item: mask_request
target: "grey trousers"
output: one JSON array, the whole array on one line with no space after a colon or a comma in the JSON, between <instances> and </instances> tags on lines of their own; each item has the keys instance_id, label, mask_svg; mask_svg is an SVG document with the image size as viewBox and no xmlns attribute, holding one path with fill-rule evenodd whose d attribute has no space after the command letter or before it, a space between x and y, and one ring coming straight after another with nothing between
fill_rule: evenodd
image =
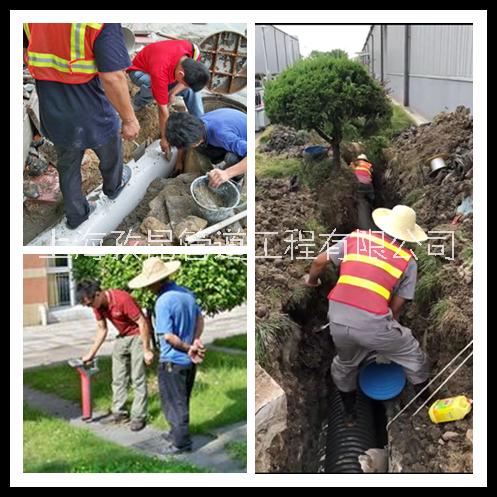
<instances>
[{"instance_id":1,"label":"grey trousers","mask_svg":"<svg viewBox=\"0 0 497 497\"><path fill-rule=\"evenodd\" d=\"M395 320L386 321L385 329L380 331L372 331L365 329L359 329L334 323L329 314L330 326L330 332L336 348L336 355L333 360L331 370L333 380L337 388L344 393L356 390L359 365L371 352L375 352L403 367L409 381L413 384L418 384L428 380L430 369L429 361L409 328L402 326Z\"/></svg>"},{"instance_id":2,"label":"grey trousers","mask_svg":"<svg viewBox=\"0 0 497 497\"><path fill-rule=\"evenodd\" d=\"M131 382L134 390L134 397L130 415L132 420L146 420L147 416L147 397L148 399L146 372L144 361L142 339L138 334L134 336L118 337L115 342L112 355L112 389L113 395L112 412L115 414L126 413L126 404L128 396L128 387Z\"/></svg>"}]
</instances>

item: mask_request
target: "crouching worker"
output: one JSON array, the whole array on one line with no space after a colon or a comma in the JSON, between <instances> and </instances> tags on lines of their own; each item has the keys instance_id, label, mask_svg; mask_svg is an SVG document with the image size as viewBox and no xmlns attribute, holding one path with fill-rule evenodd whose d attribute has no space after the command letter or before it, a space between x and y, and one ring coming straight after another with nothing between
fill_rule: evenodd
<instances>
[{"instance_id":1,"label":"crouching worker","mask_svg":"<svg viewBox=\"0 0 497 497\"><path fill-rule=\"evenodd\" d=\"M330 248L328 253L321 253L313 262L305 284L314 287L320 285L319 277L330 260L339 268L339 278L336 285L328 295L330 331L336 348L336 353L331 366L332 378L341 395L349 424L354 423L358 367L369 354L374 351L404 368L407 377L418 392L426 386L429 375L429 362L409 328L399 325L399 316L406 301L414 298L417 274L417 265L412 253L398 242L421 242L427 239L425 232L417 225L415 211L406 206L398 205L392 209L378 208L373 213L373 219L380 231L355 231Z\"/></svg>"},{"instance_id":2,"label":"crouching worker","mask_svg":"<svg viewBox=\"0 0 497 497\"><path fill-rule=\"evenodd\" d=\"M165 126L169 116L169 102L176 96L182 96L189 113L199 117L204 113L203 104L200 92L208 83L210 76L209 70L200 62L200 51L196 45L186 40L166 40L153 43L140 50L133 60L131 65L127 70L132 82L140 88L133 98L133 107L136 112L155 100L158 106L159 118L159 127L161 135L160 145L163 152L168 153L170 147L164 135Z\"/></svg>"},{"instance_id":3,"label":"crouching worker","mask_svg":"<svg viewBox=\"0 0 497 497\"><path fill-rule=\"evenodd\" d=\"M235 109L221 108L207 113L199 118L183 112L172 114L166 125L166 137L170 145L177 147L179 151L176 168L182 172L184 165L184 158L187 148L192 147L205 156L214 164L215 169L209 172L210 185L215 188L229 180L234 180L239 186L247 169L247 127L246 114Z\"/></svg>"},{"instance_id":4,"label":"crouching worker","mask_svg":"<svg viewBox=\"0 0 497 497\"><path fill-rule=\"evenodd\" d=\"M147 416L147 388L145 364L150 365L153 360L153 353L150 347L151 332L149 323L136 302L128 292L117 289L102 290L96 281L84 281L78 284L76 292L78 301L85 306L92 307L97 321L97 333L92 347L89 353L81 359L86 363L93 359L104 342L108 333L107 320L111 322L118 331L118 335L115 341L112 354L112 415L101 422L106 423L120 423L128 420L128 414L126 410L126 404L128 396L128 384L133 384L134 396L131 412L131 420L130 429L135 432L145 428Z\"/></svg>"},{"instance_id":5,"label":"crouching worker","mask_svg":"<svg viewBox=\"0 0 497 497\"><path fill-rule=\"evenodd\" d=\"M181 264L179 261L165 262L153 256L144 262L142 272L129 282L129 288L148 288L158 296L155 305L155 330L160 346L160 357L158 377L163 412L172 429L164 437L168 443L164 451L165 456L191 451L192 443L189 432L189 403L196 372L196 364L201 363L206 352L199 338L203 331L204 321L200 308L197 304L194 293L170 280L169 277L179 269Z\"/></svg>"}]
</instances>

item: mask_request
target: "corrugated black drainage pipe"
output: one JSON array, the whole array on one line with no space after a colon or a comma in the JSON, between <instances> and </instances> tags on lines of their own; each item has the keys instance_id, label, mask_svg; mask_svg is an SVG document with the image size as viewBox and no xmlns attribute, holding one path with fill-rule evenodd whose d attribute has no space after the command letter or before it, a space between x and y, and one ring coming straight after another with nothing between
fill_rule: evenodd
<instances>
[{"instance_id":1,"label":"corrugated black drainage pipe","mask_svg":"<svg viewBox=\"0 0 497 497\"><path fill-rule=\"evenodd\" d=\"M356 408L357 418L353 427L344 426L344 408L339 394L336 389L331 395L329 410L328 428L326 450L326 460L325 469L326 473L362 473L358 458L367 450L373 447L377 447L376 422L373 401L359 392L357 393Z\"/></svg>"}]
</instances>

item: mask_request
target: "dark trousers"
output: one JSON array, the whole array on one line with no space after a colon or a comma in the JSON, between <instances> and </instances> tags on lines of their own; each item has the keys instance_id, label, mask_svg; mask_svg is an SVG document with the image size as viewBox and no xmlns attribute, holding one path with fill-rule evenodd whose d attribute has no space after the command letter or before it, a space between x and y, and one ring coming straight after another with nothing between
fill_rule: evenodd
<instances>
[{"instance_id":1,"label":"dark trousers","mask_svg":"<svg viewBox=\"0 0 497 497\"><path fill-rule=\"evenodd\" d=\"M196 372L196 365L182 366L170 363L160 363L159 368L159 387L163 412L171 427L171 432L173 444L178 448L185 448L191 446L191 441L189 433L189 403Z\"/></svg>"},{"instance_id":2,"label":"dark trousers","mask_svg":"<svg viewBox=\"0 0 497 497\"><path fill-rule=\"evenodd\" d=\"M374 203L375 195L374 188L372 184L364 184L360 183L357 190L358 196L357 195L358 207L358 228L364 230L375 229L374 224L372 218L372 212Z\"/></svg>"},{"instance_id":3,"label":"dark trousers","mask_svg":"<svg viewBox=\"0 0 497 497\"><path fill-rule=\"evenodd\" d=\"M78 149L55 144L57 155L57 166L60 187L64 202L64 208L68 225L75 228L89 217L89 204L82 190L81 164L85 149ZM123 167L121 135L115 135L103 146L93 149L100 160L99 168L103 179L103 192L107 195L113 195L121 184Z\"/></svg>"}]
</instances>

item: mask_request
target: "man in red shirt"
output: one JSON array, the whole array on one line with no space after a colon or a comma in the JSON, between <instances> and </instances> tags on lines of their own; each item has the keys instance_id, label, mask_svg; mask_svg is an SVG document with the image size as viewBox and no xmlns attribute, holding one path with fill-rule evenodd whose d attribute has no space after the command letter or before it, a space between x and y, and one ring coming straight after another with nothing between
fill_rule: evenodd
<instances>
[{"instance_id":1,"label":"man in red shirt","mask_svg":"<svg viewBox=\"0 0 497 497\"><path fill-rule=\"evenodd\" d=\"M200 117L204 112L200 91L208 82L211 76L208 70L200 61L200 51L194 44L185 40L168 40L154 43L144 47L135 57L128 71L131 81L141 89L134 97L133 104L135 112L155 99L159 110L159 127L161 134L161 147L164 152L168 152L170 148L165 136L165 125L169 116L168 104L172 97L178 95L182 96L190 114Z\"/></svg>"},{"instance_id":2,"label":"man in red shirt","mask_svg":"<svg viewBox=\"0 0 497 497\"><path fill-rule=\"evenodd\" d=\"M118 331L112 355L112 389L113 393L112 416L106 422L122 422L129 418L125 407L128 396L128 385L132 383L134 391L134 398L131 410L131 431L138 431L145 427L147 415L147 387L145 365L150 365L153 360L153 353L150 347L151 332L149 323L136 302L128 292L118 289L102 290L96 281L83 281L78 284L76 292L77 299L81 304L93 308L97 323L97 333L92 347L89 353L81 359L86 363L94 358L107 336L108 331L106 319L110 321Z\"/></svg>"}]
</instances>

